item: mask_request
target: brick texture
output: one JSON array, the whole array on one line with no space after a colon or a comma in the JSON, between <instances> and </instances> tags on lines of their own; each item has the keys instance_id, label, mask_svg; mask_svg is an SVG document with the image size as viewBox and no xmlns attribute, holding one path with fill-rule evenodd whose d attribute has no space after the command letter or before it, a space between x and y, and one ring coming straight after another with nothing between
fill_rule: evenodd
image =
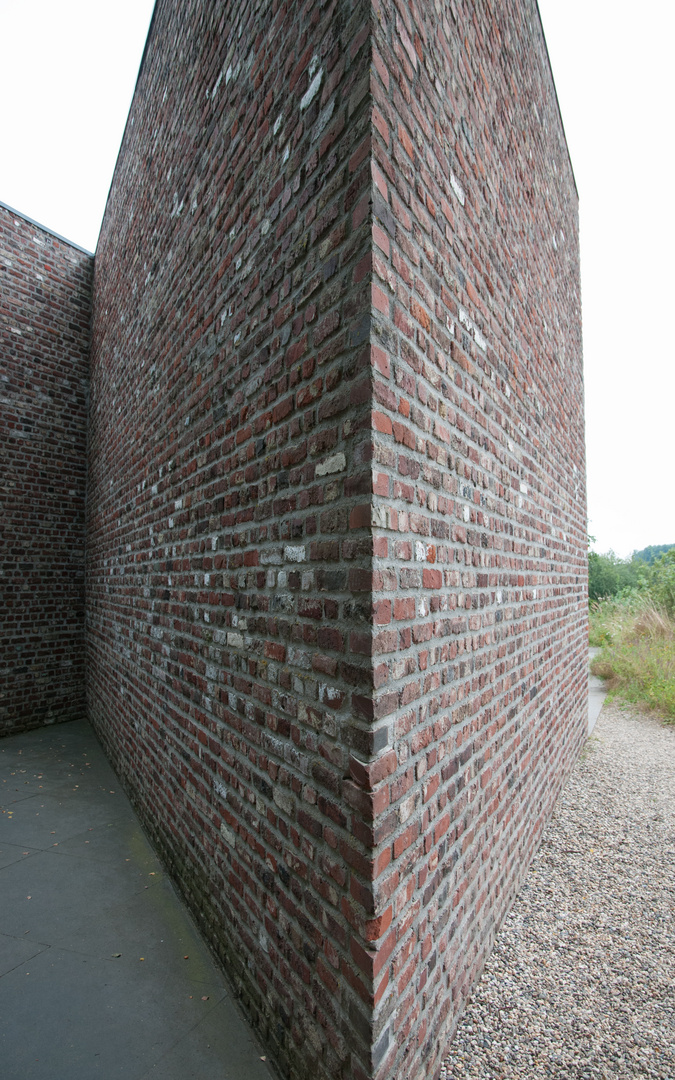
<instances>
[{"instance_id":1,"label":"brick texture","mask_svg":"<svg viewBox=\"0 0 675 1080\"><path fill-rule=\"evenodd\" d=\"M92 362L87 565L88 702L91 716L162 852L285 1073L326 1078L367 1075L372 1031L369 988L360 953L351 955L351 893L365 893L372 876L368 846L343 792L348 749L371 754L370 311L370 124L368 7L363 3L171 3L159 0L110 196L96 258Z\"/></svg>"},{"instance_id":2,"label":"brick texture","mask_svg":"<svg viewBox=\"0 0 675 1080\"><path fill-rule=\"evenodd\" d=\"M90 716L168 864L285 1076L352 1080L437 1078L443 1051L586 732L585 476L576 193L535 3L371 1L158 2L103 225L95 267L87 515L87 691Z\"/></svg>"},{"instance_id":3,"label":"brick texture","mask_svg":"<svg viewBox=\"0 0 675 1080\"><path fill-rule=\"evenodd\" d=\"M535 2L375 2L372 62L373 169L373 613L374 715L384 750L357 781L380 807L373 817L373 915L384 922L372 954L378 1077L435 1077L444 1047L537 844L541 830L586 733L587 661L586 520L577 199Z\"/></svg>"},{"instance_id":4,"label":"brick texture","mask_svg":"<svg viewBox=\"0 0 675 1080\"><path fill-rule=\"evenodd\" d=\"M0 608L0 735L32 727L84 716L84 568L87 377L93 257L0 203Z\"/></svg>"}]
</instances>

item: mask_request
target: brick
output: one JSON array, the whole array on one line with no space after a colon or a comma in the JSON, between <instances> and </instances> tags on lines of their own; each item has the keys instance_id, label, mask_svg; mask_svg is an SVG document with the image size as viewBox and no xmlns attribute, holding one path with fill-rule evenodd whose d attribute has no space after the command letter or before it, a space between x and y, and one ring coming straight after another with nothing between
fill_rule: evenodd
<instances>
[{"instance_id":1,"label":"brick","mask_svg":"<svg viewBox=\"0 0 675 1080\"><path fill-rule=\"evenodd\" d=\"M389 128L387 123L379 109L374 105L372 114L373 124L385 142L388 147L391 139L390 138Z\"/></svg>"},{"instance_id":2,"label":"brick","mask_svg":"<svg viewBox=\"0 0 675 1080\"><path fill-rule=\"evenodd\" d=\"M0 339L2 351L3 405L0 414L0 473L3 478L3 596L0 620L0 734L9 734L44 724L80 719L85 715L85 637L84 633L86 440L89 340L94 257L0 204Z\"/></svg>"},{"instance_id":3,"label":"brick","mask_svg":"<svg viewBox=\"0 0 675 1080\"><path fill-rule=\"evenodd\" d=\"M374 412L372 420L374 430L387 434L392 434L393 430L392 421L388 415L378 412Z\"/></svg>"},{"instance_id":4,"label":"brick","mask_svg":"<svg viewBox=\"0 0 675 1080\"><path fill-rule=\"evenodd\" d=\"M373 161L371 164L371 169L373 180L377 188L386 201L388 201L388 187L386 178L377 164Z\"/></svg>"},{"instance_id":5,"label":"brick","mask_svg":"<svg viewBox=\"0 0 675 1080\"><path fill-rule=\"evenodd\" d=\"M390 309L390 302L389 298L378 286L373 284L371 287L371 293L372 303L374 308L387 316L389 315Z\"/></svg>"}]
</instances>

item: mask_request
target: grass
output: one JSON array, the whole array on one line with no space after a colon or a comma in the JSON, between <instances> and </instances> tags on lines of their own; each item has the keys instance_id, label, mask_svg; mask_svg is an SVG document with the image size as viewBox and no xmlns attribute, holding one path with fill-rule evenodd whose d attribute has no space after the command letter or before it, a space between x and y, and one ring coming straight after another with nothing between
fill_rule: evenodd
<instances>
[{"instance_id":1,"label":"grass","mask_svg":"<svg viewBox=\"0 0 675 1080\"><path fill-rule=\"evenodd\" d=\"M590 644L601 647L601 651L594 659L591 665L592 673L607 679L610 694L630 702L643 705L662 714L669 722L675 723L675 617L664 607L656 603L647 592L641 594L634 591L625 596L598 601L591 606L590 621Z\"/></svg>"}]
</instances>

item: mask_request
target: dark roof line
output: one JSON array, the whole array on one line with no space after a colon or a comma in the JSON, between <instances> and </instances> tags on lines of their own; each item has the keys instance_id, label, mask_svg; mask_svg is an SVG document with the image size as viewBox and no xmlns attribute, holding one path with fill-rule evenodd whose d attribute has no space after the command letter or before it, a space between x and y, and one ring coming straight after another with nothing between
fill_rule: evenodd
<instances>
[{"instance_id":1,"label":"dark roof line","mask_svg":"<svg viewBox=\"0 0 675 1080\"><path fill-rule=\"evenodd\" d=\"M559 116L571 171L574 185L577 196L579 199L579 193L575 173L568 142L558 94L545 32L539 4L539 0L535 0L535 4L537 11L550 72Z\"/></svg>"},{"instance_id":2,"label":"dark roof line","mask_svg":"<svg viewBox=\"0 0 675 1080\"><path fill-rule=\"evenodd\" d=\"M154 25L157 8L157 0L155 0L144 47L131 100L123 134L119 146L118 152L109 187L102 217L101 224L105 219L108 205L122 148L124 143L129 123L131 112L148 51L150 39Z\"/></svg>"},{"instance_id":3,"label":"dark roof line","mask_svg":"<svg viewBox=\"0 0 675 1080\"><path fill-rule=\"evenodd\" d=\"M73 241L72 241L20 211L19 211L0 200L0 208L1 208L17 216L59 240L94 258L94 253Z\"/></svg>"}]
</instances>

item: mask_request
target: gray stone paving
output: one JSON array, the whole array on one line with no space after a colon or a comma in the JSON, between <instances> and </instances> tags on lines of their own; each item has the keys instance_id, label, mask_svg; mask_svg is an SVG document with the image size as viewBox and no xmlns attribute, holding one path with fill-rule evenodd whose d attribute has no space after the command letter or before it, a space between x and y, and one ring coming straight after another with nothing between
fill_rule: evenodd
<instances>
[{"instance_id":1,"label":"gray stone paving","mask_svg":"<svg viewBox=\"0 0 675 1080\"><path fill-rule=\"evenodd\" d=\"M74 722L0 739L0 1075L3 1080L86 1080L122 1077L127 1080L271 1080L273 1075L253 1032L242 1017L226 983L153 852L89 725Z\"/></svg>"}]
</instances>

